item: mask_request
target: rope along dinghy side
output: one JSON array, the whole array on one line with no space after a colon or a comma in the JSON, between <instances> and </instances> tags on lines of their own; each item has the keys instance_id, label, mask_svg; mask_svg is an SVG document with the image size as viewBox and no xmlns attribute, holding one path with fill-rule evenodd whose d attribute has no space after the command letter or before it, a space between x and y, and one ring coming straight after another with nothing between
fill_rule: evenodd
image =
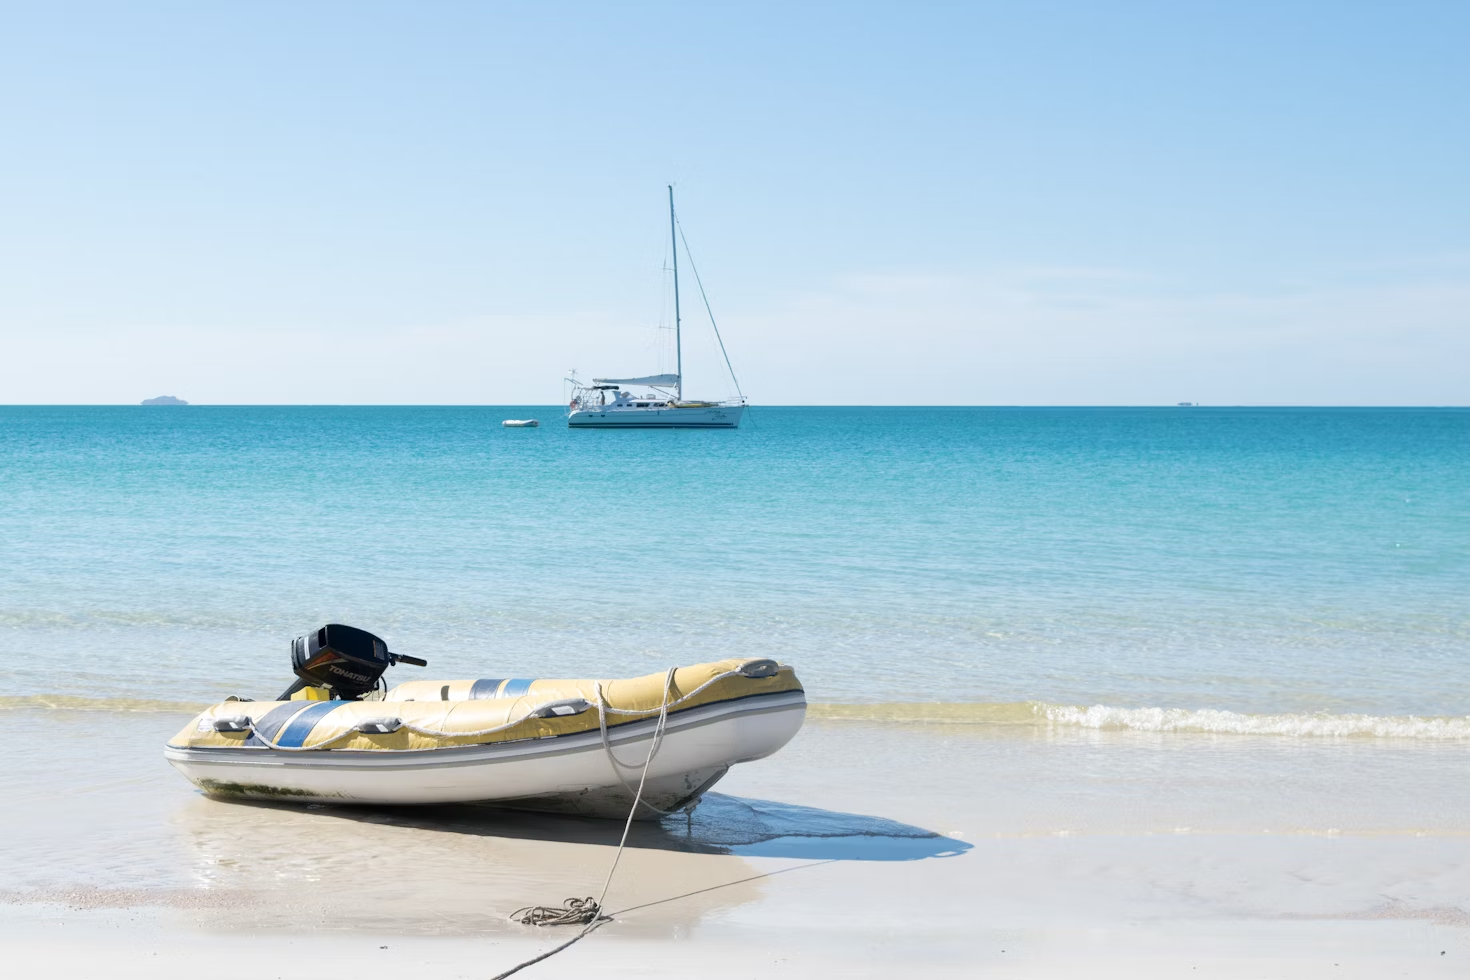
<instances>
[{"instance_id":1,"label":"rope along dinghy side","mask_svg":"<svg viewBox=\"0 0 1470 980\"><path fill-rule=\"evenodd\" d=\"M600 728L604 747L621 782L630 792L635 788L621 775L620 768L637 769L639 764L627 765L613 756L608 736L607 715L646 716L652 713L652 709L627 709L617 708L608 703L599 680L595 687ZM730 677L745 674L741 669L726 671L706 681L688 693L672 701L668 699L675 668L669 668L664 690L664 701L659 710L660 720L656 730L654 751L662 738L664 721L669 711L694 698L711 686ZM525 723L525 717L501 725L473 731L451 731L424 727L408 722L401 722L400 727L404 730L428 737L455 738L459 739L484 737L506 731ZM264 746L272 751L286 753L305 753L329 750L332 745L362 731L362 725L354 725L336 735L311 745L287 746L267 741ZM663 815L669 814L644 801L643 806Z\"/></svg>"}]
</instances>

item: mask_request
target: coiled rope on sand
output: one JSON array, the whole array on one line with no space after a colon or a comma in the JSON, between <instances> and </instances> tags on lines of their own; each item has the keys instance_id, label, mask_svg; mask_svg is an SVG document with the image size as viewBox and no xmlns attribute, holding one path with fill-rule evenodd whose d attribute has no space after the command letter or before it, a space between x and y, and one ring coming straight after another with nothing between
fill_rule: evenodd
<instances>
[{"instance_id":1,"label":"coiled rope on sand","mask_svg":"<svg viewBox=\"0 0 1470 980\"><path fill-rule=\"evenodd\" d=\"M510 918L517 923L540 926L585 924L596 919L600 910L600 905L591 895L584 898L568 898L561 907L536 906L523 908L511 914Z\"/></svg>"}]
</instances>

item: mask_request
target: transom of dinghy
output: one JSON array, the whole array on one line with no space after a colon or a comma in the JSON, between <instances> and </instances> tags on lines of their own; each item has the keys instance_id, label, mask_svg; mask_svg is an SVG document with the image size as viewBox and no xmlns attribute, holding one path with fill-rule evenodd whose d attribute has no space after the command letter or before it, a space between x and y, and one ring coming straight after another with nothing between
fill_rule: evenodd
<instances>
[{"instance_id":1,"label":"transom of dinghy","mask_svg":"<svg viewBox=\"0 0 1470 980\"><path fill-rule=\"evenodd\" d=\"M644 720L657 714L664 701L665 673L607 681L508 679L409 682L396 686L383 701L267 702L227 702L203 712L170 743L179 747L312 749L379 751L419 750L540 738L598 730L598 686L608 710L608 727ZM699 693L671 709L671 714L708 704L751 696L802 690L793 670L785 668L770 676L751 678L735 672L755 660L740 658L676 669L668 699L676 701L692 691ZM568 716L533 717L533 713L551 702L588 701L590 708ZM212 722L245 714L252 723L247 731L217 731ZM369 734L357 730L360 725L387 720L402 722L396 730ZM471 694L478 683L483 693L478 698Z\"/></svg>"}]
</instances>

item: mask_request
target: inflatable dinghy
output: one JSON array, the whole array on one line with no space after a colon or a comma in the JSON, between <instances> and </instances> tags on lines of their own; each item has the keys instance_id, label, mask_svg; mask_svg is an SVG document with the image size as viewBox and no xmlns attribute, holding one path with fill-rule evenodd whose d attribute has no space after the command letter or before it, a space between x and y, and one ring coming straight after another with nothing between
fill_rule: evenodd
<instances>
[{"instance_id":1,"label":"inflatable dinghy","mask_svg":"<svg viewBox=\"0 0 1470 980\"><path fill-rule=\"evenodd\" d=\"M638 817L647 820L686 807L717 782L732 765L772 755L795 735L804 720L806 697L792 668L767 659L731 659L623 680L558 680L515 678L407 682L385 691L379 678L393 662L425 663L389 652L382 640L361 630L333 624L293 642L293 664L300 680L275 701L227 700L202 712L165 746L165 758L211 796L266 800L374 804L480 803L625 818L652 750Z\"/></svg>"}]
</instances>

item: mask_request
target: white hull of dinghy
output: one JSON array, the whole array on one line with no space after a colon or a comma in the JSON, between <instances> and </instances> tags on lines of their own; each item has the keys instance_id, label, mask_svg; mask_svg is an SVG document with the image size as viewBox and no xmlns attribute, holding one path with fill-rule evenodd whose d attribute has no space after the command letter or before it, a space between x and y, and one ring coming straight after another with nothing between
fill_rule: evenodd
<instances>
[{"instance_id":1,"label":"white hull of dinghy","mask_svg":"<svg viewBox=\"0 0 1470 980\"><path fill-rule=\"evenodd\" d=\"M264 800L372 804L496 803L524 808L617 817L626 816L654 735L657 717L610 727L606 746L599 730L561 736L446 748L387 752L344 750L285 752L269 749L165 747L165 757L202 789L214 796ZM801 727L805 712L804 693L792 691L712 704L678 712L669 716L662 742L649 768L643 799L656 809L640 807L639 819L650 819L691 802L716 782L732 764L768 757L788 742ZM618 770L608 758L608 748L625 767Z\"/></svg>"}]
</instances>

